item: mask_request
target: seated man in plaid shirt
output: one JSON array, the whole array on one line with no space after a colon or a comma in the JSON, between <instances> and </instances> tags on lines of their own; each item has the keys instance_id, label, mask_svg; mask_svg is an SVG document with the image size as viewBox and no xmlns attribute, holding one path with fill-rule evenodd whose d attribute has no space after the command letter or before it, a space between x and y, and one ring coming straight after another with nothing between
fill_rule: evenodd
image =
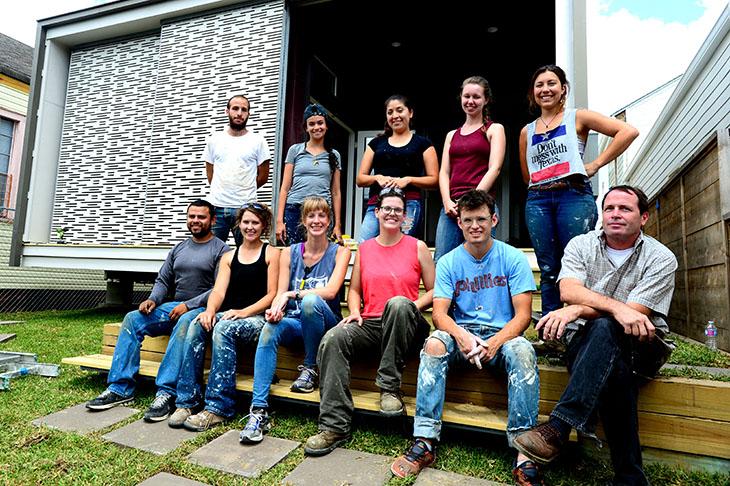
<instances>
[{"instance_id":1,"label":"seated man in plaid shirt","mask_svg":"<svg viewBox=\"0 0 730 486\"><path fill-rule=\"evenodd\" d=\"M613 484L630 485L649 484L643 472L638 430L637 405L639 377L655 374L662 362L661 356L667 356L662 337L669 331L665 319L671 302L677 261L672 252L656 240L643 234L642 229L648 219L648 199L639 188L623 185L610 188L602 202L602 229L573 238L566 247L558 280L562 300L567 306L543 316L536 326L545 340L562 339L567 346L567 361L571 377L565 390L547 422L517 437L514 442L516 448L537 462L546 463L554 459L565 444L573 427L587 436L593 436L596 410L600 414L610 448L615 477ZM649 371L639 364L654 363L654 368Z\"/></svg>"}]
</instances>

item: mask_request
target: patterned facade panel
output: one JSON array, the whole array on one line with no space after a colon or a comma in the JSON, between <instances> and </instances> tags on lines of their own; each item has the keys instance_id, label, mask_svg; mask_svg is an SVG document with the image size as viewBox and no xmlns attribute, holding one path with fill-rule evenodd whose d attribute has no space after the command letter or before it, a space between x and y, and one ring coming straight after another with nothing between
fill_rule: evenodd
<instances>
[{"instance_id":1,"label":"patterned facade panel","mask_svg":"<svg viewBox=\"0 0 730 486\"><path fill-rule=\"evenodd\" d=\"M162 25L159 55L159 64L145 208L143 243L151 244L177 241L185 237L184 211L190 200L207 195L208 188L202 155L207 137L215 131L224 129L228 121L224 111L227 99L233 94L244 93L252 103L248 127L266 137L275 161L278 156L274 153L282 42L284 23L284 1L248 4L239 8L180 20ZM271 199L270 182L259 191L259 199L268 203Z\"/></svg>"},{"instance_id":2,"label":"patterned facade panel","mask_svg":"<svg viewBox=\"0 0 730 486\"><path fill-rule=\"evenodd\" d=\"M63 237L70 243L141 243L145 201L159 41L156 35L77 50L71 56L52 223L52 239L57 228L67 228Z\"/></svg>"}]
</instances>

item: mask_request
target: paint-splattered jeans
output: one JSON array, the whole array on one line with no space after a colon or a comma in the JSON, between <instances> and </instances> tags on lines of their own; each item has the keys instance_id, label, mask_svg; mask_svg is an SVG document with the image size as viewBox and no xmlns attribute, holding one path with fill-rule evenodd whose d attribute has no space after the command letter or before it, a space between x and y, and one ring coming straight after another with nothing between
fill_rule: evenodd
<instances>
[{"instance_id":1,"label":"paint-splattered jeans","mask_svg":"<svg viewBox=\"0 0 730 486\"><path fill-rule=\"evenodd\" d=\"M316 294L309 294L303 297L301 304L301 312L299 318L286 317L277 323L266 323L261 333L255 356L252 407L268 408L269 389L275 372L279 344L290 345L296 343L304 343L304 367L315 368L318 347L325 332L333 327L341 320L341 316L335 314L326 302Z\"/></svg>"},{"instance_id":2,"label":"paint-splattered jeans","mask_svg":"<svg viewBox=\"0 0 730 486\"><path fill-rule=\"evenodd\" d=\"M317 360L320 371L320 402L319 429L342 433L349 433L354 406L350 389L350 365L353 360L366 361L373 356L381 355L375 383L382 391L400 391L402 373L409 351L419 349L431 328L413 302L403 296L396 296L388 301L380 318L364 319L361 327L355 322L337 326L326 333L320 345Z\"/></svg>"},{"instance_id":3,"label":"paint-splattered jeans","mask_svg":"<svg viewBox=\"0 0 730 486\"><path fill-rule=\"evenodd\" d=\"M228 208L215 206L215 218L211 230L213 234L224 242L228 242L229 233L233 233L236 246L240 246L243 240L240 230L236 224L236 219L238 208Z\"/></svg>"},{"instance_id":4,"label":"paint-splattered jeans","mask_svg":"<svg viewBox=\"0 0 730 486\"><path fill-rule=\"evenodd\" d=\"M567 348L566 357L570 378L567 386L551 415L561 419L586 435L593 435L597 411L600 415L609 445L614 469L614 484L629 485L644 485L649 484L643 472L638 430L637 404L639 379L632 373L631 356L631 337L624 334L622 326L612 319L603 317L588 322L570 341Z\"/></svg>"},{"instance_id":5,"label":"paint-splattered jeans","mask_svg":"<svg viewBox=\"0 0 730 486\"><path fill-rule=\"evenodd\" d=\"M509 444L520 433L537 426L539 393L539 377L535 352L529 341L520 336L505 342L494 358L487 362L483 363L484 367L506 372L508 388L508 412L507 435ZM440 340L446 347L446 354L439 356L432 356L422 350L418 374L416 413L414 420L414 437L418 437L439 440L441 429L447 375L450 366L474 366L465 359L454 338L445 331L437 330L428 338ZM472 333L486 340L498 331L498 329L479 325L463 326Z\"/></svg>"},{"instance_id":6,"label":"paint-splattered jeans","mask_svg":"<svg viewBox=\"0 0 730 486\"><path fill-rule=\"evenodd\" d=\"M411 236L418 237L420 226L422 211L422 202L419 200L408 200L406 203L405 217L400 229L403 233ZM360 228L358 241L361 243L367 239L373 238L379 236L379 222L374 213L375 209L375 205L368 205L366 213L364 217Z\"/></svg>"},{"instance_id":7,"label":"paint-splattered jeans","mask_svg":"<svg viewBox=\"0 0 730 486\"><path fill-rule=\"evenodd\" d=\"M184 336L191 321L205 309L201 307L188 311L176 321L169 320L169 314L180 302L165 302L145 315L138 311L129 312L124 318L116 345L110 370L107 379L108 389L124 397L133 396L136 386L135 375L139 372L141 346L145 336L171 335L165 354L160 366L156 380L158 394L165 393L174 396L182 357Z\"/></svg>"},{"instance_id":8,"label":"paint-splattered jeans","mask_svg":"<svg viewBox=\"0 0 730 486\"><path fill-rule=\"evenodd\" d=\"M568 242L574 237L594 229L598 218L597 209L590 183L581 189L571 188L560 190L528 190L525 212L527 226L541 273L542 315L562 307L557 282L564 250Z\"/></svg>"},{"instance_id":9,"label":"paint-splattered jeans","mask_svg":"<svg viewBox=\"0 0 730 486\"><path fill-rule=\"evenodd\" d=\"M256 341L265 321L262 315L258 315L243 319L217 321L212 333L206 330L198 323L189 326L184 345L184 353L177 386L176 407L194 409L203 404L202 381L206 344L213 333L213 346L211 362L211 370L205 398L207 410L209 398L219 398L218 394L225 388L224 397L220 402L210 401L219 404L209 410L219 415L229 417L233 415L235 387L236 359L235 347L237 343L245 344ZM216 313L216 319L221 319L223 312ZM208 396L213 389L218 391L213 393L212 397Z\"/></svg>"}]
</instances>

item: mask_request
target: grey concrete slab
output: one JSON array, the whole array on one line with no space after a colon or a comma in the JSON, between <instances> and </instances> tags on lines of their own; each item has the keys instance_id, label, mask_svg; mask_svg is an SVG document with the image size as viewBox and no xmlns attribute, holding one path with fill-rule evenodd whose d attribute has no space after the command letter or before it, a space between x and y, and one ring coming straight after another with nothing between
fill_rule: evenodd
<instances>
[{"instance_id":1,"label":"grey concrete slab","mask_svg":"<svg viewBox=\"0 0 730 486\"><path fill-rule=\"evenodd\" d=\"M419 475L417 479L414 483L414 486L507 486L507 483L500 483L444 471L431 468L425 468Z\"/></svg>"},{"instance_id":2,"label":"grey concrete slab","mask_svg":"<svg viewBox=\"0 0 730 486\"><path fill-rule=\"evenodd\" d=\"M391 478L390 465L393 459L389 457L362 452L338 448L329 454L319 457L308 457L283 480L282 484L288 485L336 486L346 485L351 486L366 486L383 485Z\"/></svg>"},{"instance_id":3,"label":"grey concrete slab","mask_svg":"<svg viewBox=\"0 0 730 486\"><path fill-rule=\"evenodd\" d=\"M227 432L191 454L188 458L189 462L246 477L255 477L274 466L300 445L298 442L271 437L267 437L260 443L256 445L244 445L239 443L240 430L232 430Z\"/></svg>"},{"instance_id":4,"label":"grey concrete slab","mask_svg":"<svg viewBox=\"0 0 730 486\"><path fill-rule=\"evenodd\" d=\"M13 333L8 333L6 334L0 334L0 343L3 343L11 340L15 338L17 334Z\"/></svg>"},{"instance_id":5,"label":"grey concrete slab","mask_svg":"<svg viewBox=\"0 0 730 486\"><path fill-rule=\"evenodd\" d=\"M122 406L118 406L108 410L102 411L92 411L86 408L84 403L66 409L32 421L32 424L38 426L44 426L69 432L75 432L81 434L85 434L106 428L114 424L122 421L139 412L139 410Z\"/></svg>"},{"instance_id":6,"label":"grey concrete slab","mask_svg":"<svg viewBox=\"0 0 730 486\"><path fill-rule=\"evenodd\" d=\"M166 472L162 472L153 476L138 484L137 486L207 486L207 483L203 483L178 476Z\"/></svg>"},{"instance_id":7,"label":"grey concrete slab","mask_svg":"<svg viewBox=\"0 0 730 486\"><path fill-rule=\"evenodd\" d=\"M128 447L143 450L158 455L164 455L176 449L183 442L195 438L198 433L189 431L183 428L172 428L167 425L167 421L162 421L154 423L148 423L141 419L128 425L115 430L102 436L103 439Z\"/></svg>"}]
</instances>

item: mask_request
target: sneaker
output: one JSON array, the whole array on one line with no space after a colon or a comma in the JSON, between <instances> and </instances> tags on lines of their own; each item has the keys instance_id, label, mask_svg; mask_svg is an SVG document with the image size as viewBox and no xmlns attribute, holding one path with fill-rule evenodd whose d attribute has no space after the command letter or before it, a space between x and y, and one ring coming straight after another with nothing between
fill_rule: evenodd
<instances>
[{"instance_id":1,"label":"sneaker","mask_svg":"<svg viewBox=\"0 0 730 486\"><path fill-rule=\"evenodd\" d=\"M262 441L265 433L266 433L273 427L267 410L261 408L251 409L251 413L247 416L248 420L239 437L239 442L246 444L256 444Z\"/></svg>"},{"instance_id":2,"label":"sneaker","mask_svg":"<svg viewBox=\"0 0 730 486\"><path fill-rule=\"evenodd\" d=\"M529 431L523 433L516 437L513 442L515 448L520 452L541 464L547 464L556 458L559 454L564 444L564 442L558 429L548 422L546 422Z\"/></svg>"},{"instance_id":3,"label":"sneaker","mask_svg":"<svg viewBox=\"0 0 730 486\"><path fill-rule=\"evenodd\" d=\"M320 456L325 455L331 452L336 448L346 442L350 438L350 434L343 434L330 431L320 431L319 433L308 438L304 448L305 454L312 456Z\"/></svg>"},{"instance_id":4,"label":"sneaker","mask_svg":"<svg viewBox=\"0 0 730 486\"><path fill-rule=\"evenodd\" d=\"M196 415L192 415L187 418L183 424L184 428L192 431L201 432L206 430L216 425L223 423L226 419L207 410L204 410Z\"/></svg>"},{"instance_id":5,"label":"sneaker","mask_svg":"<svg viewBox=\"0 0 730 486\"><path fill-rule=\"evenodd\" d=\"M545 486L544 481L537 465L533 461L528 460L516 467L514 467L512 473L515 484L519 486Z\"/></svg>"},{"instance_id":6,"label":"sneaker","mask_svg":"<svg viewBox=\"0 0 730 486\"><path fill-rule=\"evenodd\" d=\"M380 402L380 413L387 416L399 416L405 414L405 406L402 397L401 391L394 392L386 391L381 391Z\"/></svg>"},{"instance_id":7,"label":"sneaker","mask_svg":"<svg viewBox=\"0 0 730 486\"><path fill-rule=\"evenodd\" d=\"M435 453L432 445L430 451L427 443L421 439L416 439L406 454L399 457L391 464L391 471L396 477L403 478L417 475L424 468L432 464L435 460Z\"/></svg>"},{"instance_id":8,"label":"sneaker","mask_svg":"<svg viewBox=\"0 0 730 486\"><path fill-rule=\"evenodd\" d=\"M86 408L93 410L106 410L114 407L120 405L131 402L134 398L134 396L124 397L108 389L95 398L86 403Z\"/></svg>"},{"instance_id":9,"label":"sneaker","mask_svg":"<svg viewBox=\"0 0 730 486\"><path fill-rule=\"evenodd\" d=\"M149 408L145 413L143 419L147 422L158 422L167 419L175 409L175 397L165 393L160 393L155 398Z\"/></svg>"},{"instance_id":10,"label":"sneaker","mask_svg":"<svg viewBox=\"0 0 730 486\"><path fill-rule=\"evenodd\" d=\"M177 408L173 414L169 417L168 422L168 426L172 428L182 428L185 422L189 417L193 415L193 410L189 408Z\"/></svg>"},{"instance_id":11,"label":"sneaker","mask_svg":"<svg viewBox=\"0 0 730 486\"><path fill-rule=\"evenodd\" d=\"M318 373L312 368L307 367L299 364L298 369L300 373L299 377L293 382L290 388L292 392L307 393L312 393L318 384Z\"/></svg>"}]
</instances>

